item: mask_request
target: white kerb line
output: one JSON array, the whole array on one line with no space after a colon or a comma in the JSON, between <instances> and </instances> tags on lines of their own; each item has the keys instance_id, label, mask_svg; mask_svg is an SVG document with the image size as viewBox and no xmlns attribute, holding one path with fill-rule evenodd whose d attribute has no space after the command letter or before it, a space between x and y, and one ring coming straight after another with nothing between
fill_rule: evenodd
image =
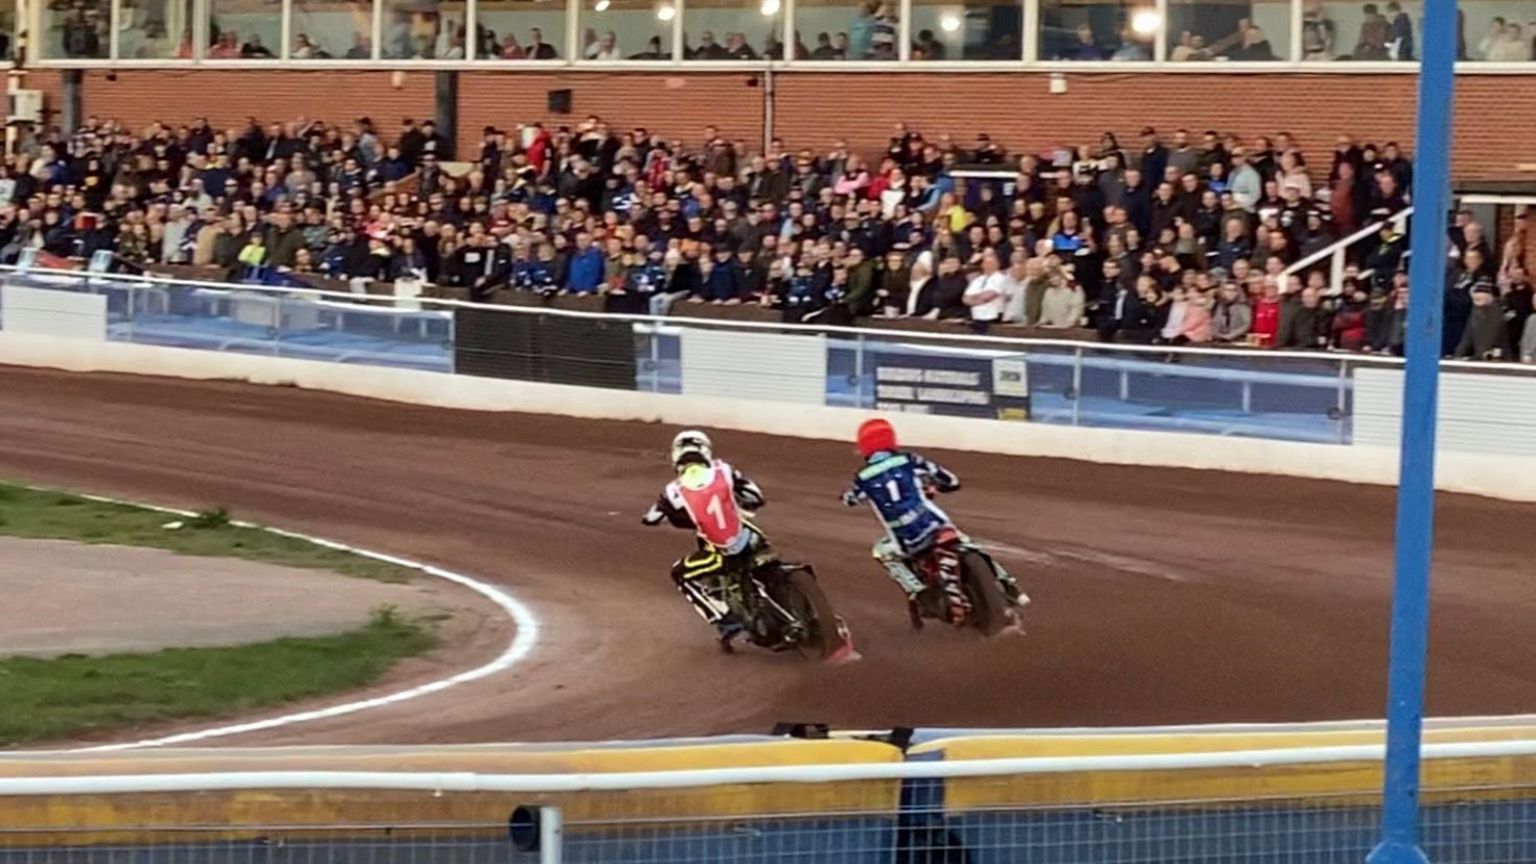
<instances>
[{"instance_id":1,"label":"white kerb line","mask_svg":"<svg viewBox=\"0 0 1536 864\"><path fill-rule=\"evenodd\" d=\"M189 743L336 717L413 700L506 671L529 656L536 647L542 624L530 608L500 588L454 571L305 534L232 519L232 526L261 530L410 569L466 587L495 603L514 623L514 637L503 652L486 664L454 675L385 695L307 711L135 741L75 748L67 752L108 752ZM92 501L129 506L186 517L195 516L194 512L101 496L70 493ZM38 491L63 492L56 488Z\"/></svg>"},{"instance_id":2,"label":"white kerb line","mask_svg":"<svg viewBox=\"0 0 1536 864\"><path fill-rule=\"evenodd\" d=\"M562 793L680 788L769 783L811 783L991 777L1092 772L1126 772L1317 765L1382 761L1383 744L1307 748L1093 756L1035 757L941 761L768 766L644 772L537 774L481 774L466 772L362 772L292 771L0 778L0 796L294 789L378 789L438 792L523 792ZM1437 743L1424 746L1425 759L1483 758L1536 755L1536 740Z\"/></svg>"}]
</instances>

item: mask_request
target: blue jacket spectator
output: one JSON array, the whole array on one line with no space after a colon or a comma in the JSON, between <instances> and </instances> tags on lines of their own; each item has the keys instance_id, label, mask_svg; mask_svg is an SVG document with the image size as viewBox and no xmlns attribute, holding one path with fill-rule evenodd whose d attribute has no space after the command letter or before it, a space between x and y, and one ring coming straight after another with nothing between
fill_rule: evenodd
<instances>
[{"instance_id":1,"label":"blue jacket spectator","mask_svg":"<svg viewBox=\"0 0 1536 864\"><path fill-rule=\"evenodd\" d=\"M700 294L703 299L713 302L722 302L740 298L742 281L740 270L736 262L732 259L728 250L721 250L700 287Z\"/></svg>"},{"instance_id":2,"label":"blue jacket spectator","mask_svg":"<svg viewBox=\"0 0 1536 864\"><path fill-rule=\"evenodd\" d=\"M535 258L523 258L514 264L512 278L512 286L518 290L540 293L551 293L559 289L555 283L553 270L549 262Z\"/></svg>"},{"instance_id":3,"label":"blue jacket spectator","mask_svg":"<svg viewBox=\"0 0 1536 864\"><path fill-rule=\"evenodd\" d=\"M566 289L575 294L592 294L598 291L602 281L604 269L604 255L584 234L577 237L577 251L571 256Z\"/></svg>"}]
</instances>

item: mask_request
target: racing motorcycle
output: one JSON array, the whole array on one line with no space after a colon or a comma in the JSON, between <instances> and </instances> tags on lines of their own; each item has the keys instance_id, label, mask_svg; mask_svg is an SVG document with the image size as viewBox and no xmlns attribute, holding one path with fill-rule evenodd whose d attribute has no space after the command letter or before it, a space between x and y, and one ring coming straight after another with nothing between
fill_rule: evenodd
<instances>
[{"instance_id":1,"label":"racing motorcycle","mask_svg":"<svg viewBox=\"0 0 1536 864\"><path fill-rule=\"evenodd\" d=\"M846 622L836 614L820 586L811 564L782 561L759 531L760 542L745 564L726 558L712 547L701 548L675 564L672 575L678 588L698 614L711 625L726 615L741 623L745 641L775 652L793 651L834 664L859 658ZM735 653L732 638L722 638L719 644L725 653Z\"/></svg>"},{"instance_id":2,"label":"racing motorcycle","mask_svg":"<svg viewBox=\"0 0 1536 864\"><path fill-rule=\"evenodd\" d=\"M945 591L937 560L930 554L906 559L906 563L928 587L907 601L912 629L921 630L929 617L962 628L974 627L988 637L1004 632L1021 632L1021 610L1029 601L1012 576L990 555L957 531L949 530L939 537L935 546L947 544L958 553L960 560L960 592Z\"/></svg>"}]
</instances>

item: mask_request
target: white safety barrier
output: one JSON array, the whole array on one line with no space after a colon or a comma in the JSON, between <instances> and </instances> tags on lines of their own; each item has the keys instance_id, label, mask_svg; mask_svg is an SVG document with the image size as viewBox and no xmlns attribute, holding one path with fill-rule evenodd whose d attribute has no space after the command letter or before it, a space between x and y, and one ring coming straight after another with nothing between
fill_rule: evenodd
<instances>
[{"instance_id":1,"label":"white safety barrier","mask_svg":"<svg viewBox=\"0 0 1536 864\"><path fill-rule=\"evenodd\" d=\"M750 767L644 772L580 773L501 775L472 773L279 771L222 773L71 776L39 778L0 778L0 796L146 793L268 789L385 789L442 792L574 792L678 788L769 783L823 783L871 780L898 780L1098 772L1123 772L1380 762L1384 756L1383 744L1299 748L1093 756L1045 757ZM1426 760L1520 756L1536 756L1536 740L1426 743L1422 753Z\"/></svg>"}]
</instances>

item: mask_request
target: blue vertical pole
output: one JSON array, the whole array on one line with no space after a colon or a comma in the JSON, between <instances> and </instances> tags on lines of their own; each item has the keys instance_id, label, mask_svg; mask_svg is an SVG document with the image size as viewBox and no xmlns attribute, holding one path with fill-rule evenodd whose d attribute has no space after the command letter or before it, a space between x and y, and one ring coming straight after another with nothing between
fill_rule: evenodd
<instances>
[{"instance_id":1,"label":"blue vertical pole","mask_svg":"<svg viewBox=\"0 0 1536 864\"><path fill-rule=\"evenodd\" d=\"M1434 472L1439 358L1441 353L1447 248L1446 215L1449 204L1450 138L1458 25L1457 0L1426 0L1419 85L1411 238L1413 251L1410 270L1400 470L1396 531L1383 813L1381 841L1367 859L1370 864L1416 864L1429 860L1419 846L1419 788L1434 510Z\"/></svg>"}]
</instances>

